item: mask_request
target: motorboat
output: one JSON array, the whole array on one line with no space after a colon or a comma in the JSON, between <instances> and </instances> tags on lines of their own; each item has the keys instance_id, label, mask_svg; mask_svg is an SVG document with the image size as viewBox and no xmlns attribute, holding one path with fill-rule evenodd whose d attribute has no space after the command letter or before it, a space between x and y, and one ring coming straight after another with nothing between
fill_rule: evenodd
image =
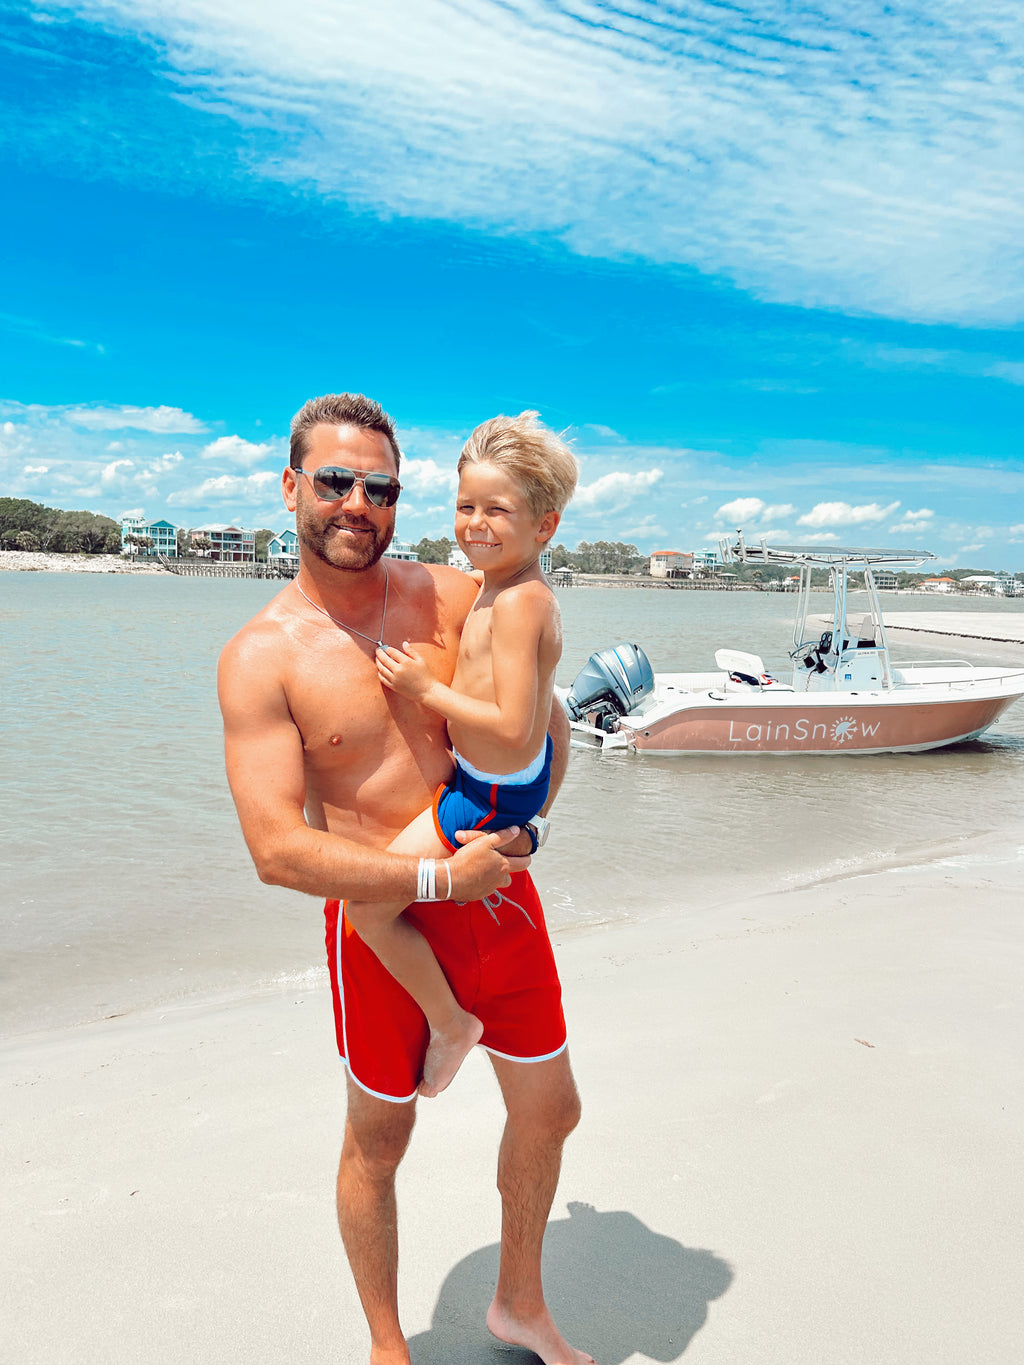
<instances>
[{"instance_id":1,"label":"motorboat","mask_svg":"<svg viewBox=\"0 0 1024 1365\"><path fill-rule=\"evenodd\" d=\"M800 573L792 646L782 677L770 672L759 655L728 647L716 651L714 673L656 673L639 644L621 643L594 653L568 689L555 689L569 717L575 746L627 749L654 755L709 754L866 754L920 752L980 737L1024 692L1024 668L982 667L957 659L893 662L872 569L916 565L936 558L931 552L828 547L769 546L764 540L747 546L740 531L735 544L722 543L722 560L745 564L792 567ZM813 571L827 569L834 610L823 619L810 614ZM863 575L863 584L851 585L851 574Z\"/></svg>"}]
</instances>

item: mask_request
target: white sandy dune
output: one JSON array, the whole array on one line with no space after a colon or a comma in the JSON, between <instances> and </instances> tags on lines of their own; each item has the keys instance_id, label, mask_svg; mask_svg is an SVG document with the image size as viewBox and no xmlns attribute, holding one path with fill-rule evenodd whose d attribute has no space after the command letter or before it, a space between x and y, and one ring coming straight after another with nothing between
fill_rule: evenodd
<instances>
[{"instance_id":1,"label":"white sandy dune","mask_svg":"<svg viewBox=\"0 0 1024 1365\"><path fill-rule=\"evenodd\" d=\"M687 1365L1000 1365L1017 1360L1024 1335L1021 1150L1024 963L1019 848L952 863L872 875L746 903L726 912L718 938L691 943L683 919L564 935L558 947L585 1119L570 1144L545 1248L550 1300L571 1339L606 1365L684 1359ZM367 1336L333 1223L333 1178L343 1114L342 1073L332 1050L328 995L319 992L206 1005L9 1043L0 1054L4 1135L1 1359L13 1365L263 1365L367 1361ZM492 1170L502 1111L483 1055L474 1056L443 1098L424 1105L400 1182L403 1318L416 1365L477 1365L534 1358L494 1348L481 1324L495 1274L498 1210Z\"/></svg>"}]
</instances>

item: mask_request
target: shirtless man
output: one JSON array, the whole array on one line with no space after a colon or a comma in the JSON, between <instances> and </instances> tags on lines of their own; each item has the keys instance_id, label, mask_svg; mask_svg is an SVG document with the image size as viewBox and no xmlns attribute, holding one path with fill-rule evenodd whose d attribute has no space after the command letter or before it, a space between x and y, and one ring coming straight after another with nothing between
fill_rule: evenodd
<instances>
[{"instance_id":1,"label":"shirtless man","mask_svg":"<svg viewBox=\"0 0 1024 1365\"><path fill-rule=\"evenodd\" d=\"M337 898L413 902L418 892L418 858L383 852L392 839L425 807L452 770L443 718L381 687L374 659L376 643L410 640L446 683L453 675L461 628L476 594L476 583L455 570L380 558L393 536L400 454L388 416L359 395L334 395L308 403L292 423L291 463L283 476L284 504L295 513L300 549L300 575L226 645L218 672L228 776L246 841L261 880L325 898L339 1048L347 1063L348 1108L336 1190L340 1230L371 1334L370 1365L409 1365L398 1315L395 1174L410 1138L427 1031L422 1014L339 916ZM497 1162L502 1221L499 1280L486 1325L499 1340L534 1350L547 1365L593 1365L592 1358L568 1345L550 1316L541 1287L541 1242L557 1183L563 1142L579 1120L579 1102L565 1047L559 989L540 907L522 859L511 858L510 831L473 838L450 859L454 902L413 906L407 912L431 943L463 1004L471 998L457 975L486 933L494 950L469 964L476 985L494 973L488 1002L473 998L508 1114ZM565 769L568 729L556 707L551 727L555 750L552 791ZM515 972L515 996L502 1001L501 967Z\"/></svg>"}]
</instances>

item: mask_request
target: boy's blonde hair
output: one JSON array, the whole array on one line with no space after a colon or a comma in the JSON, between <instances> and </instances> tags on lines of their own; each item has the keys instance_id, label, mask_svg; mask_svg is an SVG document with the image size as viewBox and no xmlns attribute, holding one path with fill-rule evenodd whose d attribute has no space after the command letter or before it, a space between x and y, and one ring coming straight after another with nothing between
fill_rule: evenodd
<instances>
[{"instance_id":1,"label":"boy's blonde hair","mask_svg":"<svg viewBox=\"0 0 1024 1365\"><path fill-rule=\"evenodd\" d=\"M469 463L491 463L509 473L521 486L532 516L538 521L549 511L562 512L575 491L579 472L578 462L566 443L552 431L540 424L537 411L525 411L513 418L501 414L481 424L473 432L463 447L458 464L459 473Z\"/></svg>"}]
</instances>

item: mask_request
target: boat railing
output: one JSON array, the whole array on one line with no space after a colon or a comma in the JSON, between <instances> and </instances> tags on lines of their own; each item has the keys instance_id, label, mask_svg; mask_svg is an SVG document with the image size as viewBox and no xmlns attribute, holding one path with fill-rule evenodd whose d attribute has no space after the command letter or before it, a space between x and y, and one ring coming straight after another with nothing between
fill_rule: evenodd
<instances>
[{"instance_id":1,"label":"boat railing","mask_svg":"<svg viewBox=\"0 0 1024 1365\"><path fill-rule=\"evenodd\" d=\"M943 659L906 660L893 666L893 685L897 687L944 686L950 689L979 682L1003 682L1013 678L1024 677L1024 668L1009 670L994 670L984 665L979 666L965 659L941 658ZM958 676L950 677L934 676L941 669L958 670ZM930 672L933 676L917 678L912 676L918 669Z\"/></svg>"}]
</instances>

